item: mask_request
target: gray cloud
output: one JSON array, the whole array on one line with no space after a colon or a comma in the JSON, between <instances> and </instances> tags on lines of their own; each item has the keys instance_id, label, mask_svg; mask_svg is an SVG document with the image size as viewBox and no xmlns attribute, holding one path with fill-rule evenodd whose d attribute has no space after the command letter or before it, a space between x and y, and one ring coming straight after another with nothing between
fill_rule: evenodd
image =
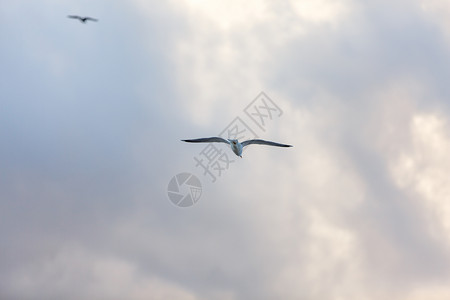
<instances>
[{"instance_id":1,"label":"gray cloud","mask_svg":"<svg viewBox=\"0 0 450 300\"><path fill-rule=\"evenodd\" d=\"M449 254L445 177L450 165L442 154L448 148L447 54L448 38L439 23L422 8L422 2L366 3L318 1L319 8L292 2L287 7L273 0L244 7L238 2L200 6L190 0L174 5L136 1L126 4L99 2L61 4L48 1L29 10L24 3L8 4L1 17L0 38L7 41L0 50L2 95L0 115L0 180L0 297L7 299L149 299L400 299L447 298ZM262 89L283 109L284 114L259 135L295 145L291 150L252 146L216 183L210 183L192 159L203 146L182 144L179 139L218 134ZM198 204L188 209L178 209L167 200L166 187L172 175L187 171L200 176L204 192ZM100 19L99 23L84 25L65 18L71 12L86 12Z\"/></svg>"}]
</instances>

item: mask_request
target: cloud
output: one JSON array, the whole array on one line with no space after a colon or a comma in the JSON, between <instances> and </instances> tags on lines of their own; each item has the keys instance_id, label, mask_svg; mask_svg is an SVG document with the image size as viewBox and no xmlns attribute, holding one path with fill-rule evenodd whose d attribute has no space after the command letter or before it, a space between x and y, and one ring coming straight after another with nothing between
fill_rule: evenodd
<instances>
[{"instance_id":1,"label":"cloud","mask_svg":"<svg viewBox=\"0 0 450 300\"><path fill-rule=\"evenodd\" d=\"M128 4L74 4L73 8L51 2L26 13L41 22L1 27L2 36L16 36L0 50L8 72L1 71L4 110L0 112L1 161L0 220L2 255L0 259L0 295L5 298L80 299L144 298L213 299L399 299L445 298L448 293L448 194L449 153L447 88L448 50L445 23L446 10L437 2L415 2L293 1L208 2L202 1L167 2L134 1ZM265 132L246 119L260 137L293 144L293 148L250 147L213 185L192 160L202 146L182 144L179 139L218 134L263 90L283 111L282 117L272 120ZM192 208L178 209L167 200L166 189L171 176L187 171L198 175L203 185L202 199ZM100 22L86 26L65 19L72 8L96 14ZM22 13L24 4L14 5L3 11L9 23Z\"/></svg>"},{"instance_id":2,"label":"cloud","mask_svg":"<svg viewBox=\"0 0 450 300\"><path fill-rule=\"evenodd\" d=\"M448 174L450 167L446 154L450 146L448 135L448 126L443 118L437 115L431 114L418 114L411 116L410 131L412 147L403 150L392 163L392 171L394 179L399 187L417 195L421 200L421 204L426 213L430 228L427 229L432 231L436 239L447 243L447 248L449 242L447 238L450 225L448 221L449 208L446 202L446 200L450 194L448 187Z\"/></svg>"},{"instance_id":3,"label":"cloud","mask_svg":"<svg viewBox=\"0 0 450 300\"><path fill-rule=\"evenodd\" d=\"M184 299L195 299L193 294L157 277L142 274L137 266L118 258L95 254L75 244L64 245L53 255L48 255L34 264L24 265L19 269L14 271L2 284L2 293L5 298L18 297L25 299L56 299L63 297L70 299L104 299L119 298L146 299L150 296L154 299L165 299L169 298Z\"/></svg>"}]
</instances>

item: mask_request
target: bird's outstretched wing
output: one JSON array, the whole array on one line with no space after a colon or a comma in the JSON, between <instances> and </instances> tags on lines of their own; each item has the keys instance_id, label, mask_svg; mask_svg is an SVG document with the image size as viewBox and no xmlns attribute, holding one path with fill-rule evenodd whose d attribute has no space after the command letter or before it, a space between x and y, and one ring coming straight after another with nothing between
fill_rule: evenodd
<instances>
[{"instance_id":1,"label":"bird's outstretched wing","mask_svg":"<svg viewBox=\"0 0 450 300\"><path fill-rule=\"evenodd\" d=\"M81 19L81 17L76 15L69 15L66 17L70 18L75 19Z\"/></svg>"},{"instance_id":2,"label":"bird's outstretched wing","mask_svg":"<svg viewBox=\"0 0 450 300\"><path fill-rule=\"evenodd\" d=\"M195 139L181 140L183 141L193 143L205 143L218 142L225 143L229 144L229 141L220 137L211 137L207 138L201 138Z\"/></svg>"},{"instance_id":3,"label":"bird's outstretched wing","mask_svg":"<svg viewBox=\"0 0 450 300\"><path fill-rule=\"evenodd\" d=\"M251 144L257 144L274 146L281 147L292 147L292 145L283 144L269 141L258 139L251 139L253 140L248 140L241 143L243 146L244 147Z\"/></svg>"},{"instance_id":4,"label":"bird's outstretched wing","mask_svg":"<svg viewBox=\"0 0 450 300\"><path fill-rule=\"evenodd\" d=\"M85 20L88 20L97 22L99 20L94 18L88 17L86 17Z\"/></svg>"}]
</instances>

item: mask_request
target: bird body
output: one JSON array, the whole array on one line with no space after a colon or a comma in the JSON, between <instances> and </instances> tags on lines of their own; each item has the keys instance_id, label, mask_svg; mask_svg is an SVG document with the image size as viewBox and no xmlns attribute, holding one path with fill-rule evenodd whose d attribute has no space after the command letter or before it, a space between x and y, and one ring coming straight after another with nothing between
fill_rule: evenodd
<instances>
[{"instance_id":1,"label":"bird body","mask_svg":"<svg viewBox=\"0 0 450 300\"><path fill-rule=\"evenodd\" d=\"M238 142L239 141L235 139L233 140L229 140L230 142L231 148L234 153L238 156L242 158L243 145L242 144Z\"/></svg>"},{"instance_id":2,"label":"bird body","mask_svg":"<svg viewBox=\"0 0 450 300\"><path fill-rule=\"evenodd\" d=\"M88 17L83 17L76 15L69 15L68 18L77 19L81 21L82 23L86 23L86 21L92 21L96 22L99 20L94 18Z\"/></svg>"},{"instance_id":3,"label":"bird body","mask_svg":"<svg viewBox=\"0 0 450 300\"><path fill-rule=\"evenodd\" d=\"M195 139L181 140L185 142L196 143L204 143L219 142L229 144L233 152L238 156L242 158L242 152L244 147L251 144L257 144L274 146L281 147L292 147L292 145L282 144L264 140L258 139L246 140L241 143L236 139L226 139L219 137L212 137L208 138L203 138Z\"/></svg>"}]
</instances>

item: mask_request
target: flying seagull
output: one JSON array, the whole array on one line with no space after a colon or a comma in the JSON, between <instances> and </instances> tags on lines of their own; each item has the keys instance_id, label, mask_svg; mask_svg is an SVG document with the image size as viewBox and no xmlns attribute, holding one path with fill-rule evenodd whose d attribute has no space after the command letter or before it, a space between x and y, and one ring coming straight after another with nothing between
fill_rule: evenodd
<instances>
[{"instance_id":1,"label":"flying seagull","mask_svg":"<svg viewBox=\"0 0 450 300\"><path fill-rule=\"evenodd\" d=\"M97 22L98 20L94 18L88 17L81 17L77 15L69 15L68 18L77 19L81 21L82 23L86 23L86 21L93 21Z\"/></svg>"},{"instance_id":2,"label":"flying seagull","mask_svg":"<svg viewBox=\"0 0 450 300\"><path fill-rule=\"evenodd\" d=\"M185 140L181 140L185 142L196 143L205 143L218 142L225 143L230 145L233 152L238 156L242 158L242 153L243 147L244 147L251 144L257 144L274 146L281 147L292 147L292 145L282 144L274 142L258 139L253 139L244 141L241 143L236 139L227 139L229 140L219 137L211 137L207 138L191 139Z\"/></svg>"}]
</instances>

